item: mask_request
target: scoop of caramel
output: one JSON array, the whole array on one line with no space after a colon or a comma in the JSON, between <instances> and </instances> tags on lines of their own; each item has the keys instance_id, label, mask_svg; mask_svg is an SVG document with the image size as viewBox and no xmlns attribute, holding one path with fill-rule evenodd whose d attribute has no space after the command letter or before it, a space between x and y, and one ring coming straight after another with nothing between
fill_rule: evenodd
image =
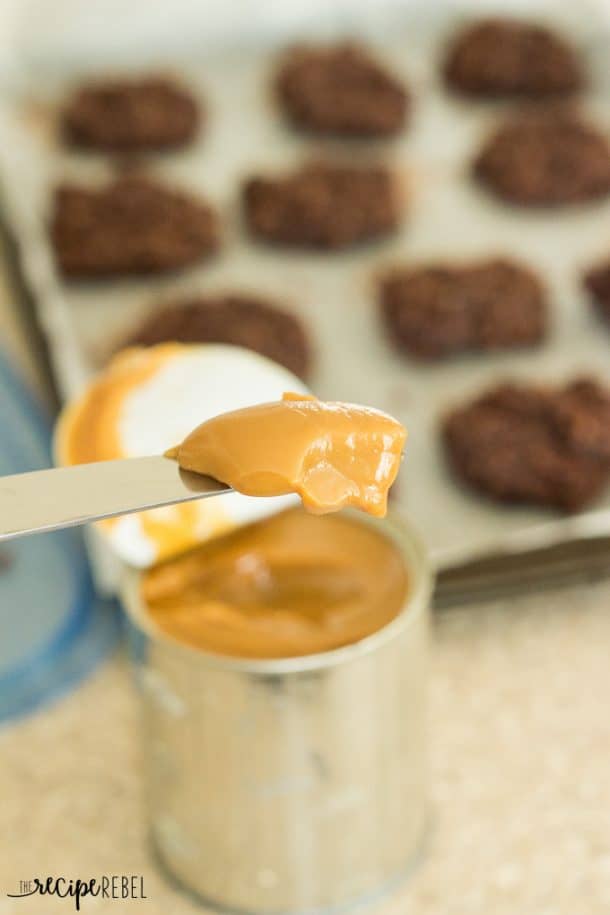
<instances>
[{"instance_id":1,"label":"scoop of caramel","mask_svg":"<svg viewBox=\"0 0 610 915\"><path fill-rule=\"evenodd\" d=\"M325 402L299 394L286 393L281 401L253 406L217 416L201 424L178 446L167 452L166 456L177 460L183 469L211 476L244 494L263 497L297 493L308 511L320 514L337 510L352 505L380 518L386 514L388 491L398 472L406 436L405 428L388 414L370 408L336 402Z\"/></svg>"}]
</instances>

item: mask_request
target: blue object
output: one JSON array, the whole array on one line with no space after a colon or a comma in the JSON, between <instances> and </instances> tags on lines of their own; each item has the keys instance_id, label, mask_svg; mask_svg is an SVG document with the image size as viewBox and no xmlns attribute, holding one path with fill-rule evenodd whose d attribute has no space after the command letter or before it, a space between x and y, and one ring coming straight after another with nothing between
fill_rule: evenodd
<instances>
[{"instance_id":1,"label":"blue object","mask_svg":"<svg viewBox=\"0 0 610 915\"><path fill-rule=\"evenodd\" d=\"M120 630L118 607L113 602L96 599L80 531L68 530L20 538L0 545L0 722L30 712L66 691L88 674L116 643ZM7 362L0 355L0 476L51 467L50 427L29 393Z\"/></svg>"}]
</instances>

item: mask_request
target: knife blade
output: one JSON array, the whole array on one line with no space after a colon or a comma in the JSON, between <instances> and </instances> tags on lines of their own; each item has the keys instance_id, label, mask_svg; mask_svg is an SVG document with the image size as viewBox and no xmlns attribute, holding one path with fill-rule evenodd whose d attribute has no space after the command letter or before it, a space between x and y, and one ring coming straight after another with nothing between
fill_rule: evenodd
<instances>
[{"instance_id":1,"label":"knife blade","mask_svg":"<svg viewBox=\"0 0 610 915\"><path fill-rule=\"evenodd\" d=\"M38 532L49 531L148 509L232 492L231 488L209 477L182 470L175 461L161 456L151 456L93 463L29 472L0 478L0 541Z\"/></svg>"}]
</instances>

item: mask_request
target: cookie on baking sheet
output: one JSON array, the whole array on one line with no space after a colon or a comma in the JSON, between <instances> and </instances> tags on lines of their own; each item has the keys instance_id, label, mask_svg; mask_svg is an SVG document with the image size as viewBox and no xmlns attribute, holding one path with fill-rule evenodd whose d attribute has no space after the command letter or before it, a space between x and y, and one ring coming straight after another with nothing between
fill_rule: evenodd
<instances>
[{"instance_id":1,"label":"cookie on baking sheet","mask_svg":"<svg viewBox=\"0 0 610 915\"><path fill-rule=\"evenodd\" d=\"M584 284L591 296L593 301L594 307L603 319L610 323L610 256L607 260L592 267L584 276Z\"/></svg>"},{"instance_id":2,"label":"cookie on baking sheet","mask_svg":"<svg viewBox=\"0 0 610 915\"><path fill-rule=\"evenodd\" d=\"M284 366L302 379L307 376L311 360L310 343L303 325L295 316L263 300L249 295L237 294L231 295L203 296L169 303L152 313L123 344L123 346L139 345L148 346L171 341L183 343L219 343L240 346L250 349Z\"/></svg>"},{"instance_id":3,"label":"cookie on baking sheet","mask_svg":"<svg viewBox=\"0 0 610 915\"><path fill-rule=\"evenodd\" d=\"M390 337L397 347L414 356L425 359L440 359L463 351L491 350L534 345L542 341L546 333L548 307L545 290L535 273L522 265L503 259L492 259L459 266L443 263L393 270L382 278L379 291L380 309Z\"/></svg>"},{"instance_id":4,"label":"cookie on baking sheet","mask_svg":"<svg viewBox=\"0 0 610 915\"><path fill-rule=\"evenodd\" d=\"M390 170L382 166L356 166L319 161L307 164L291 174L274 177L252 177L243 187L243 201L248 229L255 238L278 245L326 249L337 249L389 235L398 228L401 212L400 193L395 179Z\"/></svg>"},{"instance_id":5,"label":"cookie on baking sheet","mask_svg":"<svg viewBox=\"0 0 610 915\"><path fill-rule=\"evenodd\" d=\"M469 96L493 98L504 97L540 98L565 95L581 89L585 83L583 68L576 52L562 37L543 25L506 18L493 18L479 21L460 31L450 44L444 66L444 78L451 88Z\"/></svg>"},{"instance_id":6,"label":"cookie on baking sheet","mask_svg":"<svg viewBox=\"0 0 610 915\"><path fill-rule=\"evenodd\" d=\"M188 90L170 79L159 77L148 77L139 79L120 79L96 82L82 87L69 99L62 113L61 128L66 142L79 148L115 152L133 152L158 151L180 147L189 143L200 127L202 115L197 103Z\"/></svg>"},{"instance_id":7,"label":"cookie on baking sheet","mask_svg":"<svg viewBox=\"0 0 610 915\"><path fill-rule=\"evenodd\" d=\"M524 384L500 384L464 406L456 408L446 416L442 429L444 443L450 463L457 477L474 488L499 501L540 505L567 511L578 511L600 495L610 478L610 391L594 379L580 378L561 387L547 387Z\"/></svg>"},{"instance_id":8,"label":"cookie on baking sheet","mask_svg":"<svg viewBox=\"0 0 610 915\"><path fill-rule=\"evenodd\" d=\"M318 45L297 46L289 51L281 64L276 77L276 91L282 107L292 123L301 128L315 133L357 137L380 137L395 134L405 126L410 108L410 96L404 85L369 54L365 47L347 42L330 46Z\"/></svg>"},{"instance_id":9,"label":"cookie on baking sheet","mask_svg":"<svg viewBox=\"0 0 610 915\"><path fill-rule=\"evenodd\" d=\"M551 109L550 111L522 113L512 117L496 130L487 141L475 162L474 171L479 180L498 196L508 202L532 207L582 203L605 197L610 193L610 144L604 135L574 112Z\"/></svg>"},{"instance_id":10,"label":"cookie on baking sheet","mask_svg":"<svg viewBox=\"0 0 610 915\"><path fill-rule=\"evenodd\" d=\"M63 275L70 278L99 278L135 274L155 274L187 266L211 255L218 250L220 237L218 216L209 205L196 197L141 176L128 175L99 188L90 188L69 184L62 185L56 190L51 228L51 236L58 267Z\"/></svg>"}]
</instances>

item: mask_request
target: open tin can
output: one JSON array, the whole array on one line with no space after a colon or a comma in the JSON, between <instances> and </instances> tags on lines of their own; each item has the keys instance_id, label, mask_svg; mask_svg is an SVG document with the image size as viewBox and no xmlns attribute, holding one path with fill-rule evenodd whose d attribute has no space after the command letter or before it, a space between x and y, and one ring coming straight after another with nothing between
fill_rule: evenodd
<instances>
[{"instance_id":1,"label":"open tin can","mask_svg":"<svg viewBox=\"0 0 610 915\"><path fill-rule=\"evenodd\" d=\"M142 696L145 779L151 840L164 872L207 906L253 913L298 913L331 910L376 897L406 875L420 848L426 821L426 751L425 700L428 610L432 577L423 546L409 525L398 519L374 520L358 516L362 524L373 524L400 547L409 573L410 589L403 610L389 624L359 642L324 653L280 660L243 660L211 655L173 640L158 630L141 602L139 573L128 572L122 595L132 624L137 680Z\"/></svg>"}]
</instances>

